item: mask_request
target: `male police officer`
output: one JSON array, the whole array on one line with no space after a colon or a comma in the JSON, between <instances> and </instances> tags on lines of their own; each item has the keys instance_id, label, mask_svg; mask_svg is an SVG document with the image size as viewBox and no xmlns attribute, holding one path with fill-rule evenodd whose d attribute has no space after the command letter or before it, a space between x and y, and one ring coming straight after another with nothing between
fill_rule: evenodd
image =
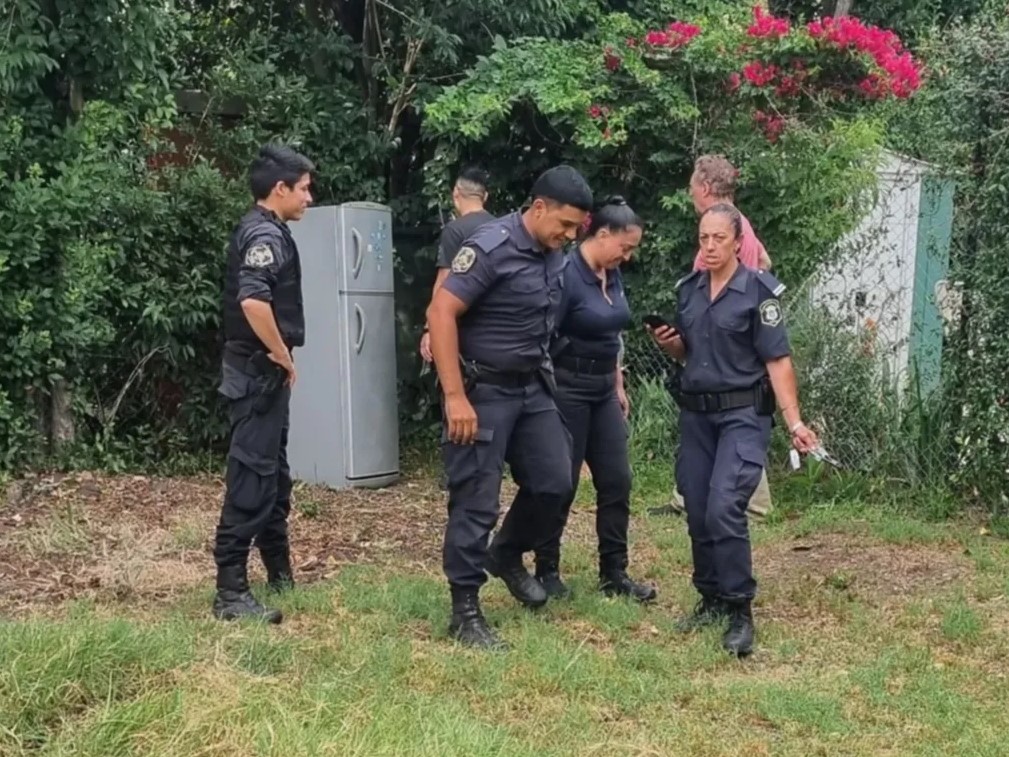
<instances>
[{"instance_id":1,"label":"male police officer","mask_svg":"<svg viewBox=\"0 0 1009 757\"><path fill-rule=\"evenodd\" d=\"M460 171L452 191L452 201L457 217L445 226L440 236L438 253L436 263L437 272L432 292L432 298L449 274L452 261L464 242L468 239L483 225L496 218L484 208L488 197L487 185L488 181L487 174L478 168L468 167ZM420 353L425 363L430 363L433 358L430 349L430 339L429 326L425 324L420 344Z\"/></svg>"},{"instance_id":2,"label":"male police officer","mask_svg":"<svg viewBox=\"0 0 1009 757\"><path fill-rule=\"evenodd\" d=\"M548 528L571 493L571 441L550 392L552 377L548 354L563 259L559 249L574 238L592 204L592 193L582 175L566 165L545 171L534 183L531 206L485 225L456 253L450 272L428 309L432 350L444 396L443 457L448 478L449 518L444 541L443 564L453 597L449 633L466 645L487 648L504 646L481 614L478 593L486 578L484 569L503 579L513 595L528 606L540 606L547 600L543 587L522 566L522 554L537 547L549 534ZM530 496L516 498L510 513L524 527L512 529L510 539L489 554L487 542L498 516L503 464L507 460L515 480Z\"/></svg>"},{"instance_id":3,"label":"male police officer","mask_svg":"<svg viewBox=\"0 0 1009 757\"><path fill-rule=\"evenodd\" d=\"M250 167L250 185L256 204L240 221L231 237L224 294L224 331L226 340L222 363L221 392L230 402L231 437L226 477L226 492L213 550L218 571L213 613L219 619L254 617L278 624L282 618L280 611L263 607L250 593L247 578L247 560L253 538L259 549L271 588L279 590L293 585L287 530L292 485L286 455L290 391L296 379L291 350L304 344L305 334L299 254L286 222L301 219L311 201L310 184L313 165L307 158L284 146L265 145Z\"/></svg>"}]
</instances>

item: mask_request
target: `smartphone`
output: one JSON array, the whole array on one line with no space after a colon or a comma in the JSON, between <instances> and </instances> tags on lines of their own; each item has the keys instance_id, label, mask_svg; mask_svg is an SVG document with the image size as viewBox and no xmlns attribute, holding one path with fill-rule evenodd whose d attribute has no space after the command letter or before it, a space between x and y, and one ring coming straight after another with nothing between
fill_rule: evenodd
<instances>
[{"instance_id":1,"label":"smartphone","mask_svg":"<svg viewBox=\"0 0 1009 757\"><path fill-rule=\"evenodd\" d=\"M668 323L664 318L658 315L652 314L643 316L643 323L653 329L657 329L664 326L666 327L673 328L672 324Z\"/></svg>"}]
</instances>

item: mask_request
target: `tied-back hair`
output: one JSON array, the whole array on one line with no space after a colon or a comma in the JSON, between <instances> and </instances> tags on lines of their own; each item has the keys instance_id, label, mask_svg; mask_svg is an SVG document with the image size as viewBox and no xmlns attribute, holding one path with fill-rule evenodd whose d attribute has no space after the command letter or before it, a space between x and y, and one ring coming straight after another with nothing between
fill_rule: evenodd
<instances>
[{"instance_id":1,"label":"tied-back hair","mask_svg":"<svg viewBox=\"0 0 1009 757\"><path fill-rule=\"evenodd\" d=\"M643 221L627 203L623 196L614 195L606 198L595 207L586 221L585 232L586 237L593 237L603 228L607 229L612 232L621 232L633 227L644 228Z\"/></svg>"},{"instance_id":2,"label":"tied-back hair","mask_svg":"<svg viewBox=\"0 0 1009 757\"><path fill-rule=\"evenodd\" d=\"M731 221L734 233L734 239L741 239L743 226L742 221L742 215L736 207L727 203L718 203L705 210L702 214L700 219L709 214L717 214L727 216Z\"/></svg>"}]
</instances>

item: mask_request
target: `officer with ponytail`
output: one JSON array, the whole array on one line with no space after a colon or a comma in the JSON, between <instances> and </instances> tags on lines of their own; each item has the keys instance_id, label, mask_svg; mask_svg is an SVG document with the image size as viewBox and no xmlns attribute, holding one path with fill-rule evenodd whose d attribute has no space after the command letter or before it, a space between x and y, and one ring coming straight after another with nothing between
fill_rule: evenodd
<instances>
[{"instance_id":1,"label":"officer with ponytail","mask_svg":"<svg viewBox=\"0 0 1009 757\"><path fill-rule=\"evenodd\" d=\"M628 404L618 359L622 348L621 333L631 322L631 312L625 293L619 265L628 262L642 239L643 222L622 197L611 197L597 206L591 214L583 241L567 254L551 352L557 387L556 403L572 437L572 481L577 488L583 462L588 464L597 494L596 521L599 555L599 585L604 594L626 596L645 603L656 599L656 589L634 581L628 576L628 534L632 477L628 455ZM572 490L544 543L536 548L536 575L549 597L564 598L570 593L559 572L562 537L576 490ZM501 532L507 534L507 521Z\"/></svg>"}]
</instances>

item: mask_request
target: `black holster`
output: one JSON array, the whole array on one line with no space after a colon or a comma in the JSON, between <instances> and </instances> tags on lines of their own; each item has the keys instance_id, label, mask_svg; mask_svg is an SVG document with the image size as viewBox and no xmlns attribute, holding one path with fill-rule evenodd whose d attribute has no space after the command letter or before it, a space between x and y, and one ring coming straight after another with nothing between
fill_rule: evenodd
<instances>
[{"instance_id":1,"label":"black holster","mask_svg":"<svg viewBox=\"0 0 1009 757\"><path fill-rule=\"evenodd\" d=\"M553 397L555 397L557 393L557 385L555 375L552 369L551 369L544 366L538 369L539 375L542 382L548 393Z\"/></svg>"},{"instance_id":2,"label":"black holster","mask_svg":"<svg viewBox=\"0 0 1009 757\"><path fill-rule=\"evenodd\" d=\"M757 385L757 414L763 416L774 416L776 409L776 398L769 378L766 374Z\"/></svg>"},{"instance_id":3,"label":"black holster","mask_svg":"<svg viewBox=\"0 0 1009 757\"><path fill-rule=\"evenodd\" d=\"M285 369L271 360L264 351L257 351L251 355L248 361L248 373L256 377L260 386L253 404L253 410L260 415L267 412L278 398L287 380L287 373Z\"/></svg>"}]
</instances>

